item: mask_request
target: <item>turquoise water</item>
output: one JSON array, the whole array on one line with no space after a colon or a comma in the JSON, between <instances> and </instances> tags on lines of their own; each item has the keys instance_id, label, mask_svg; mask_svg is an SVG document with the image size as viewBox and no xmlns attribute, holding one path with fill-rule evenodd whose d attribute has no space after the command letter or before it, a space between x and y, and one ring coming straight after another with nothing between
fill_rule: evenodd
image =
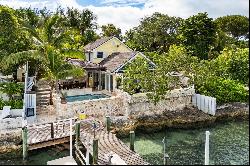
<instances>
[{"instance_id":1,"label":"turquoise water","mask_svg":"<svg viewBox=\"0 0 250 166\"><path fill-rule=\"evenodd\" d=\"M89 100L103 98L108 98L109 96L102 94L86 94L84 95L70 96L66 97L67 102L73 102L78 101Z\"/></svg>"},{"instance_id":2,"label":"turquoise water","mask_svg":"<svg viewBox=\"0 0 250 166\"><path fill-rule=\"evenodd\" d=\"M210 164L215 165L249 165L249 124L248 120L243 122L231 122L222 124L218 124L213 127L200 129L186 130L168 130L161 132L148 134L136 133L135 150L137 152L147 161L152 164L157 164L155 165L163 164L163 145L162 141L163 137L167 137L167 152L170 157L168 164L175 165L204 165L204 157L205 131L210 130ZM68 150L60 151L53 147L50 148L42 149L29 152L29 159L24 163L21 158L9 159L0 159L0 165L8 164L9 165L25 164L32 165L46 165L47 161L70 155ZM123 138L122 140L129 145L129 138Z\"/></svg>"},{"instance_id":3,"label":"turquoise water","mask_svg":"<svg viewBox=\"0 0 250 166\"><path fill-rule=\"evenodd\" d=\"M210 128L197 129L193 130L167 130L163 132L158 133L144 134L140 134L136 133L135 150L137 152L147 161L152 164L158 165L163 163L163 145L162 141L165 136L167 139L167 152L170 158L171 159L167 162L172 165L195 165L200 164L204 165L205 132L206 130L210 131L210 164L215 165L249 165L249 124L248 120L243 122L231 122L223 124L219 124L214 127ZM129 146L129 137L122 140Z\"/></svg>"}]
</instances>

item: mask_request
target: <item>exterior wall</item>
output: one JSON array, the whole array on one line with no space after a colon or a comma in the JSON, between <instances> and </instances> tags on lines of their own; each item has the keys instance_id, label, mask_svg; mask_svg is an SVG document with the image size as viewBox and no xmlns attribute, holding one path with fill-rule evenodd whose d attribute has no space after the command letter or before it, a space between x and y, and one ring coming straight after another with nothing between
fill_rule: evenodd
<instances>
[{"instance_id":1,"label":"exterior wall","mask_svg":"<svg viewBox=\"0 0 250 166\"><path fill-rule=\"evenodd\" d=\"M184 89L176 89L172 91L168 94L166 95L166 99L161 101L155 105L148 99L145 93L138 94L132 95L130 99L128 101L128 107L129 113L128 113L131 117L135 118L138 116L144 115L161 114L165 111L176 111L181 110L188 106L192 106L192 95L195 94L195 90L193 88L189 89L188 88Z\"/></svg>"},{"instance_id":2,"label":"exterior wall","mask_svg":"<svg viewBox=\"0 0 250 166\"><path fill-rule=\"evenodd\" d=\"M0 122L0 131L8 130L10 129L14 129L21 128L22 126L22 117L18 117L16 118L9 118L1 119Z\"/></svg>"},{"instance_id":3,"label":"exterior wall","mask_svg":"<svg viewBox=\"0 0 250 166\"><path fill-rule=\"evenodd\" d=\"M127 47L119 40L115 38L113 38L111 39L105 43L93 50L93 61L94 63L98 63L111 54L115 52L130 52L131 50ZM103 58L97 58L97 52L103 52ZM117 46L118 44L118 48Z\"/></svg>"},{"instance_id":4,"label":"exterior wall","mask_svg":"<svg viewBox=\"0 0 250 166\"><path fill-rule=\"evenodd\" d=\"M124 109L124 104L122 100L119 96L111 96L113 97L100 99L95 100L81 101L77 102L67 103L67 112L75 112L75 114L84 113L92 117L102 118L106 116L106 115L113 116L124 116L124 112L123 107Z\"/></svg>"},{"instance_id":5,"label":"exterior wall","mask_svg":"<svg viewBox=\"0 0 250 166\"><path fill-rule=\"evenodd\" d=\"M159 102L158 104L154 105L154 103L150 102L145 93L132 95L132 96L127 93L120 90L115 89L113 93L114 96L107 98L93 100L73 102L67 103L67 109L61 111L72 112L76 115L83 112L89 116L100 117L98 118L103 118L107 115L112 116L125 116L125 117L129 116L135 118L140 115L161 114L165 111L176 111L184 109L187 106L191 106L192 104L191 100L192 96L195 92L194 88L192 86L191 88L181 89L177 89L172 91L167 95L165 100Z\"/></svg>"},{"instance_id":6,"label":"exterior wall","mask_svg":"<svg viewBox=\"0 0 250 166\"><path fill-rule=\"evenodd\" d=\"M25 74L25 70L23 68L19 68L18 70L17 68L17 80L21 82L22 82L22 76L24 72Z\"/></svg>"},{"instance_id":7,"label":"exterior wall","mask_svg":"<svg viewBox=\"0 0 250 166\"><path fill-rule=\"evenodd\" d=\"M64 93L66 92L67 94L67 96L74 96L78 95L91 94L92 92L92 88L86 88L82 89L75 89L65 90L61 90L63 94Z\"/></svg>"}]
</instances>

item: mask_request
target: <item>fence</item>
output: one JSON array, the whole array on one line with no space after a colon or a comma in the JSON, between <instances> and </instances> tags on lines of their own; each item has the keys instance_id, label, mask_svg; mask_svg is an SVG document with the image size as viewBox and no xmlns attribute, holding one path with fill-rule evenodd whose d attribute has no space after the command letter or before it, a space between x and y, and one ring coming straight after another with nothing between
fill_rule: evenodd
<instances>
[{"instance_id":1,"label":"fence","mask_svg":"<svg viewBox=\"0 0 250 166\"><path fill-rule=\"evenodd\" d=\"M198 94L194 94L192 97L192 104L196 107L198 107L198 109L206 113L213 115L215 115L216 109L216 98L211 97L203 95Z\"/></svg>"}]
</instances>

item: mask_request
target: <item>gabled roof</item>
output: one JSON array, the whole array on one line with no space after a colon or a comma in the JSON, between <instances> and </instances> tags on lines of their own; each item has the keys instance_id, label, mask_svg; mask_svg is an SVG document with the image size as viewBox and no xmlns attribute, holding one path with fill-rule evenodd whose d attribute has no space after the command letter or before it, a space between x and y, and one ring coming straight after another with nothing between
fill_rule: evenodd
<instances>
[{"instance_id":1,"label":"gabled roof","mask_svg":"<svg viewBox=\"0 0 250 166\"><path fill-rule=\"evenodd\" d=\"M94 69L92 70L96 69L105 70L105 67L102 66L98 64L92 63L92 62L79 59L68 59L66 60L69 64L70 63L74 65L82 67L87 70L90 69Z\"/></svg>"},{"instance_id":2,"label":"gabled roof","mask_svg":"<svg viewBox=\"0 0 250 166\"><path fill-rule=\"evenodd\" d=\"M96 48L109 40L113 38L114 37L104 37L99 39L98 39L95 41L86 45L84 48L86 51L90 51Z\"/></svg>"},{"instance_id":3,"label":"gabled roof","mask_svg":"<svg viewBox=\"0 0 250 166\"><path fill-rule=\"evenodd\" d=\"M121 52L117 52L113 53L99 63L101 65L107 69L108 71L113 72L118 68L124 64L138 53L139 52L127 52L119 53Z\"/></svg>"}]
</instances>

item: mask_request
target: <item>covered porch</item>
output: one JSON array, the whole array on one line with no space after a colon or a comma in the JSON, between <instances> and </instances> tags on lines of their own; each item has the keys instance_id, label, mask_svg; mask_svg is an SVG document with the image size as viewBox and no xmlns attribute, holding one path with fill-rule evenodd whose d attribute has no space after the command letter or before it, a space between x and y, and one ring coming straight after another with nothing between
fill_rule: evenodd
<instances>
[{"instance_id":1,"label":"covered porch","mask_svg":"<svg viewBox=\"0 0 250 166\"><path fill-rule=\"evenodd\" d=\"M82 67L84 68L85 72L84 76L79 78L68 77L68 78L63 80L59 80L59 89L66 90L79 88L81 89L86 88L90 88L94 91L99 91L106 90L110 92L114 91L113 90L116 85L115 76L116 78L115 74L106 72L106 67L101 66L101 65L86 61L77 59L69 59L68 62Z\"/></svg>"}]
</instances>

